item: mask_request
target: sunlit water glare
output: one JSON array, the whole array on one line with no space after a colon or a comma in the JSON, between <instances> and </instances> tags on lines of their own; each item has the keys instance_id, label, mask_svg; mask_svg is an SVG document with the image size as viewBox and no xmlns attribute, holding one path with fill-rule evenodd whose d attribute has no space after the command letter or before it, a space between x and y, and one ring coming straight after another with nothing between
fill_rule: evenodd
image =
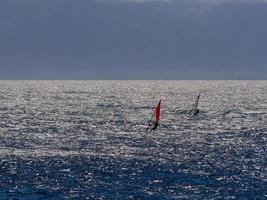
<instances>
[{"instance_id":1,"label":"sunlit water glare","mask_svg":"<svg viewBox=\"0 0 267 200\"><path fill-rule=\"evenodd\" d=\"M267 81L0 81L0 199L192 199L267 199ZM162 99L160 126L155 132L145 133L147 123L159 99ZM200 90L201 94L199 105L200 113L196 117L188 116L187 112L191 109Z\"/></svg>"}]
</instances>

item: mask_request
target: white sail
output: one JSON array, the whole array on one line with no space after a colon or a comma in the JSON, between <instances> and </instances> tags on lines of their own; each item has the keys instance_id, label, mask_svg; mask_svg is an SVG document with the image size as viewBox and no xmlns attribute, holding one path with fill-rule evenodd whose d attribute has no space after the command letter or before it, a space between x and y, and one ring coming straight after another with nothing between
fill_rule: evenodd
<instances>
[{"instance_id":1,"label":"white sail","mask_svg":"<svg viewBox=\"0 0 267 200\"><path fill-rule=\"evenodd\" d=\"M199 113L198 105L200 97L200 92L193 107L191 111L191 114L196 115Z\"/></svg>"}]
</instances>

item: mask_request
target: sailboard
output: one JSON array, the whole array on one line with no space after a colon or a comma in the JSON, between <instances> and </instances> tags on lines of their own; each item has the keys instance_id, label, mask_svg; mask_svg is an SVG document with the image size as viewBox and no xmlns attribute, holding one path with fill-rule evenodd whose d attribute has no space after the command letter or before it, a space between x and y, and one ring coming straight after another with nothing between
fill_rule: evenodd
<instances>
[{"instance_id":1,"label":"sailboard","mask_svg":"<svg viewBox=\"0 0 267 200\"><path fill-rule=\"evenodd\" d=\"M160 100L157 105L156 108L155 108L151 118L149 122L148 121L148 125L146 131L146 132L150 131L150 132L155 130L157 127L159 123L160 117L161 104L161 100Z\"/></svg>"},{"instance_id":2,"label":"sailboard","mask_svg":"<svg viewBox=\"0 0 267 200\"><path fill-rule=\"evenodd\" d=\"M197 115L199 112L198 105L200 97L200 92L199 95L198 95L194 105L191 111L192 116L193 115Z\"/></svg>"}]
</instances>

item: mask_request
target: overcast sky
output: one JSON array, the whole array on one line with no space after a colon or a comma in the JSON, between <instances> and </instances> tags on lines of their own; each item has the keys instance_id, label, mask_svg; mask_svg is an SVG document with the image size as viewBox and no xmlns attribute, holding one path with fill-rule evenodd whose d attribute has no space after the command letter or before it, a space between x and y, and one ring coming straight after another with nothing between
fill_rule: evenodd
<instances>
[{"instance_id":1,"label":"overcast sky","mask_svg":"<svg viewBox=\"0 0 267 200\"><path fill-rule=\"evenodd\" d=\"M267 1L261 0L0 0L0 79L267 79Z\"/></svg>"}]
</instances>

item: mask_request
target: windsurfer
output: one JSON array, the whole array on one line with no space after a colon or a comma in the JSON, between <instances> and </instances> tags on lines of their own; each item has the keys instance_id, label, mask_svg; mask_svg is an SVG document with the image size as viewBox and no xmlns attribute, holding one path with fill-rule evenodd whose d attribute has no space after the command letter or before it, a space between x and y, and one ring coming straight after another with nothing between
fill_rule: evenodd
<instances>
[{"instance_id":1,"label":"windsurfer","mask_svg":"<svg viewBox=\"0 0 267 200\"><path fill-rule=\"evenodd\" d=\"M149 132L155 131L157 128L159 123L160 115L160 110L161 100L160 100L154 111L151 119L148 123L148 127L147 127L146 131L147 133L149 129Z\"/></svg>"},{"instance_id":2,"label":"windsurfer","mask_svg":"<svg viewBox=\"0 0 267 200\"><path fill-rule=\"evenodd\" d=\"M197 110L193 110L192 114L195 115L197 115L199 113L199 109L195 109Z\"/></svg>"},{"instance_id":3,"label":"windsurfer","mask_svg":"<svg viewBox=\"0 0 267 200\"><path fill-rule=\"evenodd\" d=\"M155 131L157 128L159 123L156 121L150 121L147 129L146 130L147 133L149 129L150 131L149 132Z\"/></svg>"},{"instance_id":4,"label":"windsurfer","mask_svg":"<svg viewBox=\"0 0 267 200\"><path fill-rule=\"evenodd\" d=\"M200 96L200 92L193 107L190 113L192 115L196 115L194 116L198 115L199 112L198 105L199 100Z\"/></svg>"},{"instance_id":5,"label":"windsurfer","mask_svg":"<svg viewBox=\"0 0 267 200\"><path fill-rule=\"evenodd\" d=\"M153 131L155 131L157 128L159 123L157 122L159 121L154 121L156 122L153 122L154 127L152 128L151 128L150 132Z\"/></svg>"}]
</instances>

